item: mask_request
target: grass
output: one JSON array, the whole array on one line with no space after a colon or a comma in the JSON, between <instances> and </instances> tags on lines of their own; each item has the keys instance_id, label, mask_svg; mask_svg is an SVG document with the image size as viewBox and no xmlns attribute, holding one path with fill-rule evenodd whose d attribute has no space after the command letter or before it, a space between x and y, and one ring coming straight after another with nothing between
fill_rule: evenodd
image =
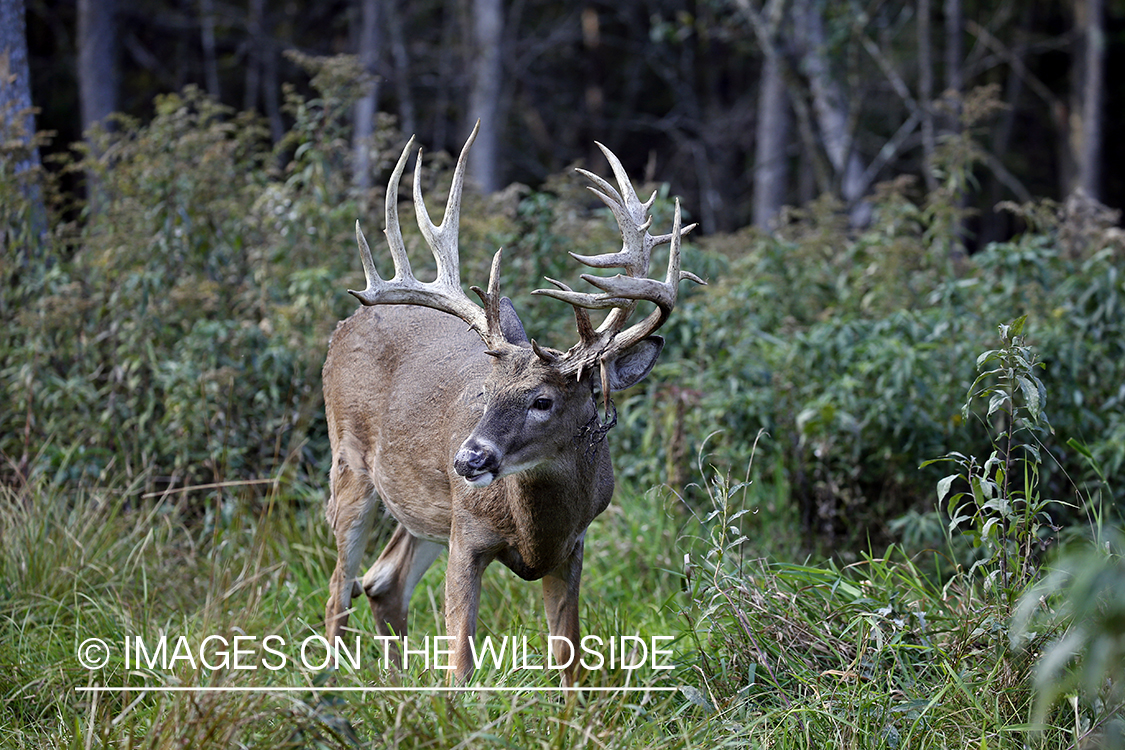
<instances>
[{"instance_id":1,"label":"grass","mask_svg":"<svg viewBox=\"0 0 1125 750\"><path fill-rule=\"evenodd\" d=\"M318 506L281 495L260 504L231 499L204 514L183 498L178 506L136 500L132 487L75 492L47 484L0 497L0 747L400 747L685 748L689 747L836 748L1021 748L1041 737L1050 747L1076 746L1097 718L1090 706L1059 714L1059 726L1030 732L1032 654L1009 646L1006 609L970 587L942 586L896 548L850 565L777 563L755 555L755 549L778 544L775 521L762 526L759 512L777 499L769 490L717 481L705 488L711 507L689 514L669 491L623 492L589 531L581 617L585 634L672 636L672 671L606 669L591 673L587 683L607 687L651 685L678 687L676 692L558 693L353 693L333 688L375 685L443 686L446 674L413 668L399 678L369 664L375 647L365 648L365 667L331 673L298 665L293 646L321 630L323 603L335 551ZM182 658L167 668L126 665L120 647L127 635L155 643L162 633L196 647L209 635L279 636L291 658L283 669L211 669ZM480 635L527 637L541 655L545 624L539 590L494 565L485 576ZM425 577L414 598L410 631L416 636L441 634L442 558ZM550 672L487 667L475 674L474 685L540 687L558 684ZM89 685L269 687L297 688L296 692L81 692ZM78 646L90 637L104 639L113 649L108 665L91 672L77 663ZM372 633L370 613L361 605L352 625Z\"/></svg>"}]
</instances>

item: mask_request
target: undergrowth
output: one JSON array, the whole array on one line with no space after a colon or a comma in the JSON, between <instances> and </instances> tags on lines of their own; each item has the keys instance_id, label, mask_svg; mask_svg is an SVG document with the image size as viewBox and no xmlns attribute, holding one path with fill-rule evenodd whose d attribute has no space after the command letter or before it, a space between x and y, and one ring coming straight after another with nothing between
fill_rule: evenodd
<instances>
[{"instance_id":1,"label":"undergrowth","mask_svg":"<svg viewBox=\"0 0 1125 750\"><path fill-rule=\"evenodd\" d=\"M596 669L586 674L583 685L632 691L546 694L558 675L501 664L478 669L470 686L515 688L514 693L418 691L446 686L446 672L416 665L401 674L382 668L375 645L363 645L363 666L262 668L264 635L292 645L318 634L333 554L326 523L303 502L273 490L264 504L240 495L202 519L172 495L137 503L133 486L72 492L46 481L6 492L0 502L0 666L0 742L11 747L363 747L732 747L995 748L1111 746L1119 733L1120 683L1125 642L1120 635L1121 557L1096 545L1054 564L1037 584L1038 563L1018 580L1035 526L1010 522L992 538L982 531L1000 512L987 501L1002 494L1002 476L989 469L997 490L966 516L969 493L955 503L945 573L896 546L863 552L854 563L766 557L782 518L756 523L762 513L777 513L775 493L751 461L741 481L699 460L707 510L668 490L624 491L590 529L581 603L584 633L667 637L672 670ZM494 565L484 580L480 636L524 638L542 653L545 625L538 590ZM425 576L412 603L411 633L437 635L443 630L440 563ZM182 657L169 663L125 664L126 638L156 642L162 635L200 649L200 663ZM240 638L256 638L247 654L257 669L203 663L202 645L208 637ZM993 553L971 566L956 563L955 543L965 525L983 540L1011 544L1010 558ZM1000 374L994 385L972 390L971 399L1008 394L1007 415L1019 414L1028 391ZM91 637L109 643L109 662L89 669L78 660ZM999 361L1019 350L1018 328L1008 326ZM228 692L162 692L167 687L236 689ZM1003 583L1022 596L1015 618ZM373 686L407 688L397 693L352 693ZM365 611L353 623L360 633L374 631ZM129 686L130 691L84 692L98 685ZM372 557L390 529L384 527L371 542ZM1033 498L1034 480L1015 494ZM1010 450L1012 434L1004 431L998 440Z\"/></svg>"}]
</instances>

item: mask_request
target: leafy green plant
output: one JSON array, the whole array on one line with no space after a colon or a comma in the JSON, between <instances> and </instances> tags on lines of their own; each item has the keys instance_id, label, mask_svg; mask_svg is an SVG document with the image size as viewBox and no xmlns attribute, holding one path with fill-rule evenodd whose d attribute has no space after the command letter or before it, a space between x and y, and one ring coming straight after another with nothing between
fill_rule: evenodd
<instances>
[{"instance_id":1,"label":"leafy green plant","mask_svg":"<svg viewBox=\"0 0 1125 750\"><path fill-rule=\"evenodd\" d=\"M144 490L285 476L300 483L318 471L320 444L326 442L319 410L319 370L330 326L347 312L344 278L355 264L351 251L324 253L326 247L348 248L357 210L341 168L349 146L338 123L347 104L336 77L320 75L323 97L308 102L291 94L293 136L272 153L260 121L228 110L193 88L158 99L154 119L145 125L119 117L115 129L98 131L74 168L97 177L98 209L87 214L73 248L57 240L25 266L3 295L17 325L6 330L0 349L0 378L7 405L0 413L0 452L9 457L2 470L25 482L43 474L80 483L99 482L114 474L147 477ZM270 166L279 154L292 154L284 180Z\"/></svg>"},{"instance_id":2,"label":"leafy green plant","mask_svg":"<svg viewBox=\"0 0 1125 750\"><path fill-rule=\"evenodd\" d=\"M871 747L875 748L1022 747L1030 736L1025 723L1031 706L1031 661L1008 645L1006 625L1008 606L980 597L980 589L959 578L943 585L894 545L881 554L865 553L853 564L774 561L758 554L777 529L755 530L754 519L765 499L756 485L731 481L709 467L706 493L710 509L693 517L699 532L683 536L686 637L697 653L685 696L699 709L709 713L730 737L749 745L765 742L777 747ZM1051 742L1070 735L1065 729L1050 728L1046 736Z\"/></svg>"},{"instance_id":3,"label":"leafy green plant","mask_svg":"<svg viewBox=\"0 0 1125 750\"><path fill-rule=\"evenodd\" d=\"M1040 494L1039 468L1042 463L1040 436L1051 430L1045 411L1047 393L1035 370L1043 366L1023 337L1027 315L998 327L1002 346L979 355L975 363L980 373L972 385L961 414L966 420L977 401L988 402L983 419L996 425L999 431L987 460L953 451L934 461L953 462L960 470L941 479L937 486L938 502L946 505L949 533L968 533L984 555L970 566L969 575L984 569L986 586L1004 595L1011 604L1033 578L1037 569L1035 556L1054 527L1048 511L1051 501ZM956 481L969 485L967 490L955 491Z\"/></svg>"}]
</instances>

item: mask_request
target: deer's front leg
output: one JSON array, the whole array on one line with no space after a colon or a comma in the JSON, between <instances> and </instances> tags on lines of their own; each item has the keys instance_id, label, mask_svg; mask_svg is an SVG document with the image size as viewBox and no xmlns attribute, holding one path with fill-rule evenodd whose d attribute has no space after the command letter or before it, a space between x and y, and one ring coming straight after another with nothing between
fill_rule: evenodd
<instances>
[{"instance_id":1,"label":"deer's front leg","mask_svg":"<svg viewBox=\"0 0 1125 750\"><path fill-rule=\"evenodd\" d=\"M456 681L460 684L467 682L475 667L471 643L475 635L479 606L482 575L491 558L468 542L458 530L455 522L450 539L445 588L445 616L447 636L452 637L453 651L453 670Z\"/></svg>"},{"instance_id":2,"label":"deer's front leg","mask_svg":"<svg viewBox=\"0 0 1125 750\"><path fill-rule=\"evenodd\" d=\"M562 683L564 687L573 686L579 659L580 633L578 603L584 544L584 534L576 544L570 556L557 568L542 579L543 596L549 628L553 662L557 665L566 665L563 670Z\"/></svg>"}]
</instances>

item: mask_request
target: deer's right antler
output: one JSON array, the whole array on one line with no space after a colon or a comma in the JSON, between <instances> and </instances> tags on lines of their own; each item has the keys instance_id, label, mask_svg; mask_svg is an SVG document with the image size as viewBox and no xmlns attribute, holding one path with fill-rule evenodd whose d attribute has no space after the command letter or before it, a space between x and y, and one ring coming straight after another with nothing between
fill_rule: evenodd
<instances>
[{"instance_id":1,"label":"deer's right antler","mask_svg":"<svg viewBox=\"0 0 1125 750\"><path fill-rule=\"evenodd\" d=\"M482 299L483 307L472 301L461 289L458 241L459 217L467 154L479 130L479 120L462 149L457 162L442 223L434 226L421 194L421 151L416 161L413 192L415 211L419 227L437 262L437 276L433 282L421 282L413 274L402 236L398 213L398 186L414 142L413 136L405 146L388 183L385 202L386 235L396 274L389 280L382 279L376 270L370 249L357 220L356 235L367 284L363 291L347 290L365 305L392 304L412 304L430 307L459 317L481 336L487 345L495 347L503 340L499 320L499 266L502 254L500 250L494 255L487 292L475 286L470 288Z\"/></svg>"}]
</instances>

